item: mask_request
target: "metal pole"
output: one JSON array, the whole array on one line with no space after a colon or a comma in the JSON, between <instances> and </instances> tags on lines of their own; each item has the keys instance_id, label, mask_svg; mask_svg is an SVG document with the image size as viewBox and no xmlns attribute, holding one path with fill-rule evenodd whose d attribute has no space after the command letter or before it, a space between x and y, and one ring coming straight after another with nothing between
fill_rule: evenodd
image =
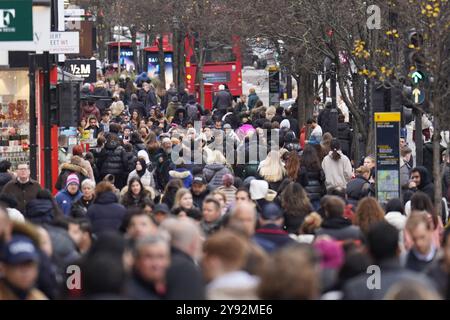
<instances>
[{"instance_id":1,"label":"metal pole","mask_svg":"<svg viewBox=\"0 0 450 320\"><path fill-rule=\"evenodd\" d=\"M29 112L29 127L30 143L29 147L30 159L30 165L31 178L35 180L37 179L37 141L36 130L37 126L36 109L36 95L35 97L36 89L36 58L35 54L29 54L29 85L30 89L29 98L30 103Z\"/></svg>"},{"instance_id":2,"label":"metal pole","mask_svg":"<svg viewBox=\"0 0 450 320\"><path fill-rule=\"evenodd\" d=\"M419 166L423 165L423 149L422 120L422 113L416 109L415 114L415 136L416 156L416 161L415 166Z\"/></svg>"},{"instance_id":3,"label":"metal pole","mask_svg":"<svg viewBox=\"0 0 450 320\"><path fill-rule=\"evenodd\" d=\"M44 66L43 70L44 74L43 102L42 107L42 122L43 128L44 148L44 176L45 188L52 190L51 154L52 149L51 144L51 133L50 110L50 57L48 51L43 53L44 61Z\"/></svg>"}]
</instances>

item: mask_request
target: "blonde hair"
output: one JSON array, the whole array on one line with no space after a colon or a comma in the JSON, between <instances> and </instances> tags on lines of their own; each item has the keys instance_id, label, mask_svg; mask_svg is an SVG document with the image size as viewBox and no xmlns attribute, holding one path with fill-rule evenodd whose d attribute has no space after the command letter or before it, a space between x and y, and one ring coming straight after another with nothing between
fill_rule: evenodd
<instances>
[{"instance_id":1,"label":"blonde hair","mask_svg":"<svg viewBox=\"0 0 450 320\"><path fill-rule=\"evenodd\" d=\"M180 202L183 197L187 194L191 194L192 195L190 190L186 188L180 188L176 193L175 197L174 208L176 208L180 207Z\"/></svg>"},{"instance_id":2,"label":"blonde hair","mask_svg":"<svg viewBox=\"0 0 450 320\"><path fill-rule=\"evenodd\" d=\"M208 158L207 160L207 164L226 164L227 162L227 161L223 154L218 150L214 150Z\"/></svg>"},{"instance_id":3,"label":"blonde hair","mask_svg":"<svg viewBox=\"0 0 450 320\"><path fill-rule=\"evenodd\" d=\"M259 174L268 182L277 182L283 179L286 173L286 170L281 160L279 151L272 150L270 151L259 170Z\"/></svg>"}]
</instances>

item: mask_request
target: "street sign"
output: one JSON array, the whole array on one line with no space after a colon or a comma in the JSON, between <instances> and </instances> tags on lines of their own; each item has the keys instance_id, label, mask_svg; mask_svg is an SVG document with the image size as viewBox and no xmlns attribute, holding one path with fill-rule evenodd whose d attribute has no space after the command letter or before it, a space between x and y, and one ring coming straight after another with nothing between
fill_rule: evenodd
<instances>
[{"instance_id":1,"label":"street sign","mask_svg":"<svg viewBox=\"0 0 450 320\"><path fill-rule=\"evenodd\" d=\"M419 82L424 80L425 79L425 75L420 71L414 71L411 75L412 81L413 79L414 84L418 84Z\"/></svg>"},{"instance_id":2,"label":"street sign","mask_svg":"<svg viewBox=\"0 0 450 320\"><path fill-rule=\"evenodd\" d=\"M375 113L376 141L376 177L377 195L378 201L383 204L394 198L400 198L400 177L399 173L400 167L400 148L399 144L400 136L400 126L401 114L396 112L390 112L386 113Z\"/></svg>"},{"instance_id":3,"label":"street sign","mask_svg":"<svg viewBox=\"0 0 450 320\"><path fill-rule=\"evenodd\" d=\"M77 60L66 60L64 64L64 71L65 71L79 77L83 78L85 83L95 83L97 78L96 65L96 60L84 59L79 59Z\"/></svg>"},{"instance_id":4,"label":"street sign","mask_svg":"<svg viewBox=\"0 0 450 320\"><path fill-rule=\"evenodd\" d=\"M64 16L69 17L80 16L84 16L85 14L85 10L83 9L65 9L64 12Z\"/></svg>"},{"instance_id":5,"label":"street sign","mask_svg":"<svg viewBox=\"0 0 450 320\"><path fill-rule=\"evenodd\" d=\"M425 92L418 88L414 88L412 92L413 98L414 103L418 105L423 104L425 100Z\"/></svg>"},{"instance_id":6,"label":"street sign","mask_svg":"<svg viewBox=\"0 0 450 320\"><path fill-rule=\"evenodd\" d=\"M2 0L0 3L0 41L33 41L33 17L32 0Z\"/></svg>"},{"instance_id":7,"label":"street sign","mask_svg":"<svg viewBox=\"0 0 450 320\"><path fill-rule=\"evenodd\" d=\"M275 66L271 66L270 68L269 66L269 105L272 106L279 106L280 102L280 73L279 68Z\"/></svg>"},{"instance_id":8,"label":"street sign","mask_svg":"<svg viewBox=\"0 0 450 320\"><path fill-rule=\"evenodd\" d=\"M80 50L79 43L79 32L51 32L50 37L50 54L78 54Z\"/></svg>"}]
</instances>

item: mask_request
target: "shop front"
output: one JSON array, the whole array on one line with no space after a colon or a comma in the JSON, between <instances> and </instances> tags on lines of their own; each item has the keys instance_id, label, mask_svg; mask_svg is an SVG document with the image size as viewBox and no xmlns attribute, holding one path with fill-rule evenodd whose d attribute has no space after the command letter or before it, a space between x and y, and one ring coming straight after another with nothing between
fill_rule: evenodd
<instances>
[{"instance_id":1,"label":"shop front","mask_svg":"<svg viewBox=\"0 0 450 320\"><path fill-rule=\"evenodd\" d=\"M0 69L0 159L10 161L13 169L17 168L18 164L23 163L29 163L30 159L29 146L30 142L29 109L30 88L28 74L28 69L11 69Z\"/></svg>"}]
</instances>

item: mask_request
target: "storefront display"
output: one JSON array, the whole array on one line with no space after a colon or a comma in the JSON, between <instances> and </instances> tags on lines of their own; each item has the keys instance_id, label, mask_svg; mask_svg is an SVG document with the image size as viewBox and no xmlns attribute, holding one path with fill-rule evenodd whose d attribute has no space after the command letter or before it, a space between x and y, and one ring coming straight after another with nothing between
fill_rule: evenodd
<instances>
[{"instance_id":1,"label":"storefront display","mask_svg":"<svg viewBox=\"0 0 450 320\"><path fill-rule=\"evenodd\" d=\"M0 70L0 160L9 160L12 164L12 168L15 169L19 163L29 163L29 87L28 72L21 70L7 70Z\"/></svg>"}]
</instances>

